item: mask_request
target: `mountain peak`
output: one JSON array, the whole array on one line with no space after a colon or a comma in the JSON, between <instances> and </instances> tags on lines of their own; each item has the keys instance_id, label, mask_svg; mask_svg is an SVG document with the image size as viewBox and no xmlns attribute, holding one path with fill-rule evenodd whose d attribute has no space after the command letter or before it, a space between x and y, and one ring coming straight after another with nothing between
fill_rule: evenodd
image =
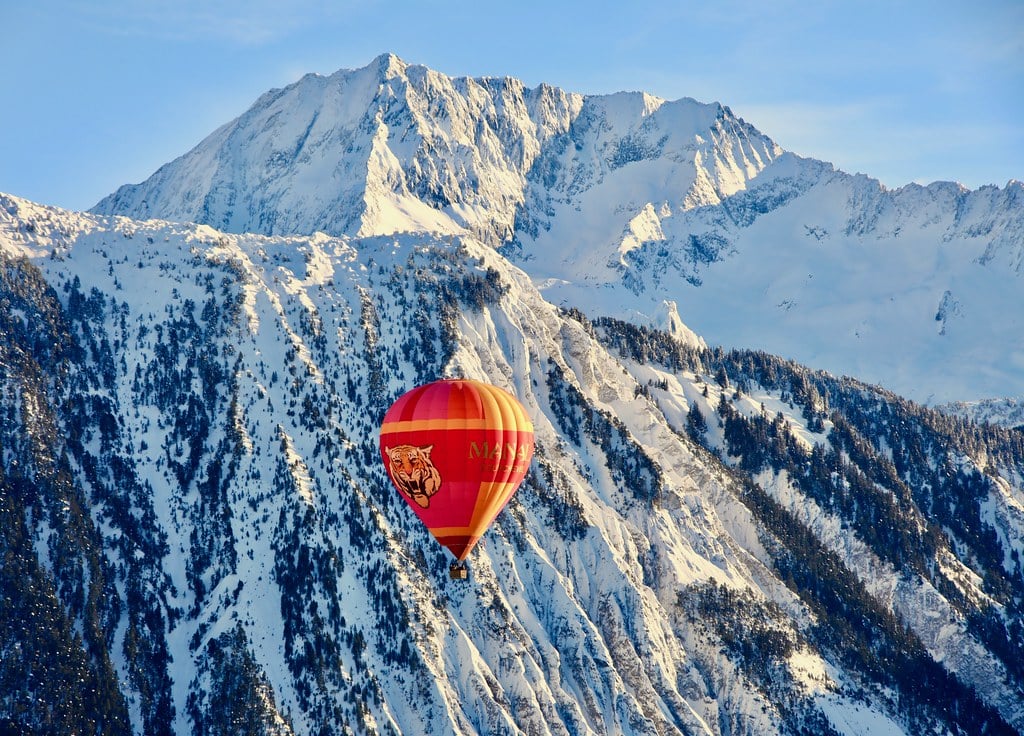
<instances>
[{"instance_id":1,"label":"mountain peak","mask_svg":"<svg viewBox=\"0 0 1024 736\"><path fill-rule=\"evenodd\" d=\"M396 77L404 76L409 65L399 57L393 53L389 52L384 52L376 57L368 66L378 70L381 79L388 79Z\"/></svg>"},{"instance_id":2,"label":"mountain peak","mask_svg":"<svg viewBox=\"0 0 1024 736\"><path fill-rule=\"evenodd\" d=\"M610 171L634 163L664 158L685 162L666 183L666 196L689 191L698 182L709 182L713 191L732 192L779 154L778 147L752 128L741 132L742 140L717 125L720 107L688 100L672 103L645 92L631 92L585 97L544 86L532 91L515 79L452 78L384 52L361 70L342 70L331 77L337 83L298 84L262 97L253 108L139 185L125 186L96 205L93 212L202 222L226 231L272 234L310 233L320 230L335 235L375 235L400 231L471 232L494 246L515 240L517 221L529 225L528 202L549 197L551 184L573 198L600 185ZM559 183L550 179L558 170L569 175ZM389 84L401 79L401 89Z\"/></svg>"}]
</instances>

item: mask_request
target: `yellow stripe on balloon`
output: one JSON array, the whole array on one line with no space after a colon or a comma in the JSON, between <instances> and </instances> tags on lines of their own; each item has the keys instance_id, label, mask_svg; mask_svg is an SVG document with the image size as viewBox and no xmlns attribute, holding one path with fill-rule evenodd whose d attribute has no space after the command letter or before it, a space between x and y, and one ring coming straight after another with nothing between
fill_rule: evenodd
<instances>
[{"instance_id":1,"label":"yellow stripe on balloon","mask_svg":"<svg viewBox=\"0 0 1024 736\"><path fill-rule=\"evenodd\" d=\"M494 429L494 420L485 418L454 419L448 418L440 418L438 419L423 419L385 422L380 429L380 434L392 434L402 432L426 431L435 430L481 430ZM533 431L532 423L524 416L514 424L509 424L505 426L515 426L517 431Z\"/></svg>"},{"instance_id":2,"label":"yellow stripe on balloon","mask_svg":"<svg viewBox=\"0 0 1024 736\"><path fill-rule=\"evenodd\" d=\"M402 432L414 432L419 431L442 430L450 428L467 429L486 429L486 419L454 419L438 418L436 419L423 419L385 422L380 429L381 435Z\"/></svg>"}]
</instances>

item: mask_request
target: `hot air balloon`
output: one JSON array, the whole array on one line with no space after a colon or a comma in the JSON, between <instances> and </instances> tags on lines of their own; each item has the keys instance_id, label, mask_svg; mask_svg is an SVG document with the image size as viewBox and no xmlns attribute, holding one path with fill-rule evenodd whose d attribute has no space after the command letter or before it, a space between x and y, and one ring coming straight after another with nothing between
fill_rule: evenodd
<instances>
[{"instance_id":1,"label":"hot air balloon","mask_svg":"<svg viewBox=\"0 0 1024 736\"><path fill-rule=\"evenodd\" d=\"M451 551L456 559L449 572L453 578L466 578L465 559L524 478L534 451L533 425L520 402L507 391L487 383L466 379L443 379L414 388L398 398L385 415L380 431L380 452L388 474L398 492L439 543Z\"/></svg>"}]
</instances>

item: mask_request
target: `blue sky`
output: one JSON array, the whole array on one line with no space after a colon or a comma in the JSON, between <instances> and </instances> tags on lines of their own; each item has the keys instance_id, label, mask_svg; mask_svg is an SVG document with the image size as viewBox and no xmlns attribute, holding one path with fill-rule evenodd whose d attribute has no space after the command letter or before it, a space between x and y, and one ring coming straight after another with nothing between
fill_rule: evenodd
<instances>
[{"instance_id":1,"label":"blue sky","mask_svg":"<svg viewBox=\"0 0 1024 736\"><path fill-rule=\"evenodd\" d=\"M866 173L892 188L914 181L957 180L972 188L1024 178L1024 3L1019 0L877 0L798 2L794 0L718 0L711 2L533 2L367 0L33 0L0 0L0 100L0 191L68 209L86 209L121 184L139 182L244 111L267 89L285 86L305 73L362 67L383 51L453 76L515 76L530 86L545 82L587 95L639 89L669 99L685 97L722 102L789 151L829 161L849 173Z\"/></svg>"}]
</instances>

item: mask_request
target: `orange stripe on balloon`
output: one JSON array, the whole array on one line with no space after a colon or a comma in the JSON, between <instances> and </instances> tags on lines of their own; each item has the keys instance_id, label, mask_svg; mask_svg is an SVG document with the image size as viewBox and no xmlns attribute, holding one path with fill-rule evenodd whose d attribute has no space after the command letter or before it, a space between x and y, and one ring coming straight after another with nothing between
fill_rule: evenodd
<instances>
[{"instance_id":1,"label":"orange stripe on balloon","mask_svg":"<svg viewBox=\"0 0 1024 736\"><path fill-rule=\"evenodd\" d=\"M502 501L507 500L518 485L518 481L510 483L482 483L470 522L464 526L433 527L429 530L437 536L451 535L459 533L473 533L482 534L497 513L497 509L488 519L488 514L492 510L490 501L500 497Z\"/></svg>"},{"instance_id":2,"label":"orange stripe on balloon","mask_svg":"<svg viewBox=\"0 0 1024 736\"><path fill-rule=\"evenodd\" d=\"M443 546L448 547L460 561L465 558L502 509L518 486L519 480L508 483L483 483L470 524L463 526L432 527L428 530Z\"/></svg>"}]
</instances>

